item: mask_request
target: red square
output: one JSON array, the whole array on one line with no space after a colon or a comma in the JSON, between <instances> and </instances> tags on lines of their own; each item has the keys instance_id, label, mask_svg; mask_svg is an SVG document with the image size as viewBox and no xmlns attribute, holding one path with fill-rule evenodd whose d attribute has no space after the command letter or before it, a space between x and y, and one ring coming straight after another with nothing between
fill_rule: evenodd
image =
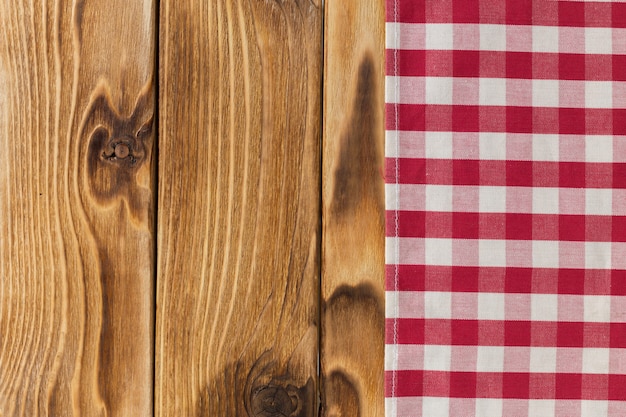
<instances>
[{"instance_id":1,"label":"red square","mask_svg":"<svg viewBox=\"0 0 626 417\"><path fill-rule=\"evenodd\" d=\"M388 5L387 10L387 21L391 22L395 20L394 11L394 7L398 7L398 21L408 23L422 23L426 22L425 17L425 3L420 1L421 2L396 2L392 4L394 6Z\"/></svg>"},{"instance_id":2,"label":"red square","mask_svg":"<svg viewBox=\"0 0 626 417\"><path fill-rule=\"evenodd\" d=\"M458 1L453 1L453 23L479 23L479 0L463 0L462 2Z\"/></svg>"},{"instance_id":3,"label":"red square","mask_svg":"<svg viewBox=\"0 0 626 417\"><path fill-rule=\"evenodd\" d=\"M483 292L504 292L504 286L505 268L479 268L479 287L478 291Z\"/></svg>"},{"instance_id":4,"label":"red square","mask_svg":"<svg viewBox=\"0 0 626 417\"><path fill-rule=\"evenodd\" d=\"M533 229L532 224L532 214L510 213L506 213L506 239L523 240L528 240L532 239L532 233Z\"/></svg>"},{"instance_id":5,"label":"red square","mask_svg":"<svg viewBox=\"0 0 626 417\"><path fill-rule=\"evenodd\" d=\"M559 187L580 188L584 188L586 176L585 175L585 164L576 162L559 162Z\"/></svg>"},{"instance_id":6,"label":"red square","mask_svg":"<svg viewBox=\"0 0 626 417\"><path fill-rule=\"evenodd\" d=\"M472 372L450 372L450 397L467 398L474 398L476 395L476 373Z\"/></svg>"},{"instance_id":7,"label":"red square","mask_svg":"<svg viewBox=\"0 0 626 417\"><path fill-rule=\"evenodd\" d=\"M503 322L499 321L479 321L478 327L479 329L479 344L486 346L502 346L504 343L504 329Z\"/></svg>"},{"instance_id":8,"label":"red square","mask_svg":"<svg viewBox=\"0 0 626 417\"><path fill-rule=\"evenodd\" d=\"M506 23L512 25L527 25L532 24L532 13L533 9L532 4L532 0L506 0Z\"/></svg>"},{"instance_id":9,"label":"red square","mask_svg":"<svg viewBox=\"0 0 626 417\"><path fill-rule=\"evenodd\" d=\"M506 75L506 52L498 51L479 51L479 74L481 77L498 78L504 78Z\"/></svg>"},{"instance_id":10,"label":"red square","mask_svg":"<svg viewBox=\"0 0 626 417\"><path fill-rule=\"evenodd\" d=\"M559 25L562 26L585 27L585 12L584 3L582 2L563 1L559 3Z\"/></svg>"},{"instance_id":11,"label":"red square","mask_svg":"<svg viewBox=\"0 0 626 417\"><path fill-rule=\"evenodd\" d=\"M585 110L586 124L585 128L587 134L607 134L607 127L612 125L613 111L604 109L588 108Z\"/></svg>"},{"instance_id":12,"label":"red square","mask_svg":"<svg viewBox=\"0 0 626 417\"><path fill-rule=\"evenodd\" d=\"M478 292L478 267L452 267L452 292Z\"/></svg>"},{"instance_id":13,"label":"red square","mask_svg":"<svg viewBox=\"0 0 626 417\"><path fill-rule=\"evenodd\" d=\"M577 269L559 269L558 276L558 294L569 294L580 295L585 294L585 271Z\"/></svg>"},{"instance_id":14,"label":"red square","mask_svg":"<svg viewBox=\"0 0 626 417\"><path fill-rule=\"evenodd\" d=\"M608 394L609 376L605 374L581 374L581 398L596 400L606 400Z\"/></svg>"},{"instance_id":15,"label":"red square","mask_svg":"<svg viewBox=\"0 0 626 417\"><path fill-rule=\"evenodd\" d=\"M452 130L452 106L440 106L433 105L429 106L413 106L425 108L424 115L424 126L419 130L419 125L415 128L406 128L400 130L410 130L423 131L427 130L437 132L448 132ZM404 114L400 114L400 125L403 125L402 120L405 120L404 124L407 125L406 120L412 115Z\"/></svg>"},{"instance_id":16,"label":"red square","mask_svg":"<svg viewBox=\"0 0 626 417\"><path fill-rule=\"evenodd\" d=\"M531 286L532 268L507 268L505 279L505 293L531 293Z\"/></svg>"},{"instance_id":17,"label":"red square","mask_svg":"<svg viewBox=\"0 0 626 417\"><path fill-rule=\"evenodd\" d=\"M479 235L479 213L473 213L453 212L452 217L452 228L453 238L476 239Z\"/></svg>"},{"instance_id":18,"label":"red square","mask_svg":"<svg viewBox=\"0 0 626 417\"><path fill-rule=\"evenodd\" d=\"M526 52L510 52L506 54L506 78L512 78L531 79L533 74L532 69L532 53Z\"/></svg>"},{"instance_id":19,"label":"red square","mask_svg":"<svg viewBox=\"0 0 626 417\"><path fill-rule=\"evenodd\" d=\"M585 80L585 70L586 66L584 54L578 54L564 53L559 55L558 67L559 71L559 78L565 80Z\"/></svg>"},{"instance_id":20,"label":"red square","mask_svg":"<svg viewBox=\"0 0 626 417\"><path fill-rule=\"evenodd\" d=\"M454 106L452 112L452 130L456 132L479 132L479 106L468 106L460 105L458 106Z\"/></svg>"},{"instance_id":21,"label":"red square","mask_svg":"<svg viewBox=\"0 0 626 417\"><path fill-rule=\"evenodd\" d=\"M590 241L599 241L608 242L612 241L612 218L609 216L587 216L585 223L585 240ZM625 231L626 229L621 229Z\"/></svg>"},{"instance_id":22,"label":"red square","mask_svg":"<svg viewBox=\"0 0 626 417\"><path fill-rule=\"evenodd\" d=\"M530 133L533 131L532 120L532 107L511 107L506 107L506 126L508 132L517 133Z\"/></svg>"},{"instance_id":23,"label":"red square","mask_svg":"<svg viewBox=\"0 0 626 417\"><path fill-rule=\"evenodd\" d=\"M426 70L427 54L439 52L440 51L423 51L403 50L401 51L397 51L398 62L397 63L397 70L395 67L396 63L391 59L386 60L387 64L386 73L388 75L415 76L426 76ZM393 54L393 51L387 50L387 54ZM395 75L396 70L400 73Z\"/></svg>"},{"instance_id":24,"label":"red square","mask_svg":"<svg viewBox=\"0 0 626 417\"><path fill-rule=\"evenodd\" d=\"M560 163L538 161L533 163L533 185L537 187L554 187L558 185Z\"/></svg>"},{"instance_id":25,"label":"red square","mask_svg":"<svg viewBox=\"0 0 626 417\"><path fill-rule=\"evenodd\" d=\"M623 388L626 387L626 375L611 374L607 377L609 378L608 385L608 400L615 401L626 401L626 389Z\"/></svg>"},{"instance_id":26,"label":"red square","mask_svg":"<svg viewBox=\"0 0 626 417\"><path fill-rule=\"evenodd\" d=\"M425 237L425 213L422 211L413 212L407 211L397 211L398 233L399 237ZM394 216L394 222L397 220Z\"/></svg>"},{"instance_id":27,"label":"red square","mask_svg":"<svg viewBox=\"0 0 626 417\"><path fill-rule=\"evenodd\" d=\"M533 161L515 161L509 160L506 164L506 186L533 186Z\"/></svg>"},{"instance_id":28,"label":"red square","mask_svg":"<svg viewBox=\"0 0 626 417\"><path fill-rule=\"evenodd\" d=\"M585 109L579 108L559 108L559 133L564 134L585 134Z\"/></svg>"},{"instance_id":29,"label":"red square","mask_svg":"<svg viewBox=\"0 0 626 417\"><path fill-rule=\"evenodd\" d=\"M558 1L533 0L533 25L544 26L558 26Z\"/></svg>"},{"instance_id":30,"label":"red square","mask_svg":"<svg viewBox=\"0 0 626 417\"><path fill-rule=\"evenodd\" d=\"M503 373L503 398L514 398L525 399L529 398L529 392L530 382L528 373Z\"/></svg>"},{"instance_id":31,"label":"red square","mask_svg":"<svg viewBox=\"0 0 626 417\"><path fill-rule=\"evenodd\" d=\"M531 323L528 321L508 321L504 323L505 329L505 346L530 346L531 336Z\"/></svg>"},{"instance_id":32,"label":"red square","mask_svg":"<svg viewBox=\"0 0 626 417\"><path fill-rule=\"evenodd\" d=\"M588 80L605 81L609 81L613 79L612 74L612 70L613 56L609 55L600 55L598 54L594 55L590 54L586 55L585 64L585 73Z\"/></svg>"},{"instance_id":33,"label":"red square","mask_svg":"<svg viewBox=\"0 0 626 417\"><path fill-rule=\"evenodd\" d=\"M570 241L584 241L586 228L585 216L581 215L558 215L559 221L559 240Z\"/></svg>"},{"instance_id":34,"label":"red square","mask_svg":"<svg viewBox=\"0 0 626 417\"><path fill-rule=\"evenodd\" d=\"M448 50L429 50L424 52L424 71L427 76L453 76L453 56L456 51ZM401 51L402 55L408 51Z\"/></svg>"},{"instance_id":35,"label":"red square","mask_svg":"<svg viewBox=\"0 0 626 417\"><path fill-rule=\"evenodd\" d=\"M626 3L622 3L612 2L612 27L617 28L626 28Z\"/></svg>"},{"instance_id":36,"label":"red square","mask_svg":"<svg viewBox=\"0 0 626 417\"><path fill-rule=\"evenodd\" d=\"M415 371L398 370L394 371L396 376L396 389L395 396L402 397L419 396L423 394L423 385L424 383L423 372Z\"/></svg>"},{"instance_id":37,"label":"red square","mask_svg":"<svg viewBox=\"0 0 626 417\"><path fill-rule=\"evenodd\" d=\"M392 279L387 288L392 289L395 284L393 281L396 271L398 274L398 290L419 291L424 291L425 267L422 265L387 265L387 276L392 278Z\"/></svg>"},{"instance_id":38,"label":"red square","mask_svg":"<svg viewBox=\"0 0 626 417\"><path fill-rule=\"evenodd\" d=\"M451 339L452 345L471 345L473 346L478 344L478 320L453 320L451 328Z\"/></svg>"},{"instance_id":39,"label":"red square","mask_svg":"<svg viewBox=\"0 0 626 417\"><path fill-rule=\"evenodd\" d=\"M506 132L506 108L502 106L486 107L488 106L479 106L480 130L484 132Z\"/></svg>"},{"instance_id":40,"label":"red square","mask_svg":"<svg viewBox=\"0 0 626 417\"><path fill-rule=\"evenodd\" d=\"M479 221L480 238L485 239L504 239L506 236L505 223L506 225L506 214L502 213L481 213Z\"/></svg>"},{"instance_id":41,"label":"red square","mask_svg":"<svg viewBox=\"0 0 626 417\"><path fill-rule=\"evenodd\" d=\"M424 320L418 319L399 319L395 322L398 330L397 335L399 335L398 343L405 344L423 344L426 342L425 335L425 324ZM393 328L393 319L388 319L387 326Z\"/></svg>"},{"instance_id":42,"label":"red square","mask_svg":"<svg viewBox=\"0 0 626 417\"><path fill-rule=\"evenodd\" d=\"M555 375L556 382L555 391L557 399L581 399L582 378L580 374L568 374L560 373Z\"/></svg>"},{"instance_id":43,"label":"red square","mask_svg":"<svg viewBox=\"0 0 626 417\"><path fill-rule=\"evenodd\" d=\"M589 27L612 27L612 13L611 3L593 2L584 2L584 15L585 25Z\"/></svg>"},{"instance_id":44,"label":"red square","mask_svg":"<svg viewBox=\"0 0 626 417\"><path fill-rule=\"evenodd\" d=\"M584 329L583 346L588 347L607 347L610 341L610 323L605 323L585 322L583 327Z\"/></svg>"},{"instance_id":45,"label":"red square","mask_svg":"<svg viewBox=\"0 0 626 417\"><path fill-rule=\"evenodd\" d=\"M452 59L453 77L478 77L480 74L479 68L480 64L480 57L479 51L473 51L455 50L453 52Z\"/></svg>"},{"instance_id":46,"label":"red square","mask_svg":"<svg viewBox=\"0 0 626 417\"><path fill-rule=\"evenodd\" d=\"M611 270L601 269L585 269L585 295L606 295L611 294ZM608 337L610 328L604 333ZM587 329L585 331L585 336L589 335Z\"/></svg>"},{"instance_id":47,"label":"red square","mask_svg":"<svg viewBox=\"0 0 626 417\"><path fill-rule=\"evenodd\" d=\"M559 322L557 329L557 345L560 347L579 347L583 346L583 322Z\"/></svg>"},{"instance_id":48,"label":"red square","mask_svg":"<svg viewBox=\"0 0 626 417\"><path fill-rule=\"evenodd\" d=\"M626 242L626 216L616 216L612 218L612 241L617 242ZM625 277L626 279L626 274Z\"/></svg>"},{"instance_id":49,"label":"red square","mask_svg":"<svg viewBox=\"0 0 626 417\"><path fill-rule=\"evenodd\" d=\"M626 188L626 163L614 163L613 166L613 188Z\"/></svg>"},{"instance_id":50,"label":"red square","mask_svg":"<svg viewBox=\"0 0 626 417\"><path fill-rule=\"evenodd\" d=\"M462 160L455 159L453 162L453 185L479 185L479 161L475 160Z\"/></svg>"},{"instance_id":51,"label":"red square","mask_svg":"<svg viewBox=\"0 0 626 417\"><path fill-rule=\"evenodd\" d=\"M626 323L610 323L610 348L626 348Z\"/></svg>"},{"instance_id":52,"label":"red square","mask_svg":"<svg viewBox=\"0 0 626 417\"><path fill-rule=\"evenodd\" d=\"M399 179L398 178L399 183L404 184L421 184L425 182L426 178L426 165L424 159L400 158L398 161L398 165L401 167L398 173Z\"/></svg>"},{"instance_id":53,"label":"red square","mask_svg":"<svg viewBox=\"0 0 626 417\"><path fill-rule=\"evenodd\" d=\"M613 109L613 135L626 135L626 109Z\"/></svg>"},{"instance_id":54,"label":"red square","mask_svg":"<svg viewBox=\"0 0 626 417\"><path fill-rule=\"evenodd\" d=\"M479 1L479 5L480 23L505 24L506 14L506 3L500 0L490 1L483 1Z\"/></svg>"},{"instance_id":55,"label":"red square","mask_svg":"<svg viewBox=\"0 0 626 417\"><path fill-rule=\"evenodd\" d=\"M386 104L386 111L387 129L392 130L424 131L426 123L426 117L425 106L419 105L393 104ZM395 127L395 117L396 111L399 116L398 125ZM438 117L443 117L443 112L437 113Z\"/></svg>"}]
</instances>

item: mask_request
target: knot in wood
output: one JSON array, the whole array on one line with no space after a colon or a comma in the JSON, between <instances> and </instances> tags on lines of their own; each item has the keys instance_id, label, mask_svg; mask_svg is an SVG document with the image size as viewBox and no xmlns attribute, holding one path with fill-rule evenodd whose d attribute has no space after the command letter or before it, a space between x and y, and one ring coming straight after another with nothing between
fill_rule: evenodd
<instances>
[{"instance_id":1,"label":"knot in wood","mask_svg":"<svg viewBox=\"0 0 626 417\"><path fill-rule=\"evenodd\" d=\"M295 392L290 393L284 387L268 385L268 386L260 387L252 396L251 406L252 405L253 416L257 417L288 417L293 416L298 409L300 400Z\"/></svg>"},{"instance_id":2,"label":"knot in wood","mask_svg":"<svg viewBox=\"0 0 626 417\"><path fill-rule=\"evenodd\" d=\"M142 159L144 153L141 144L137 143L137 140L131 137L125 136L120 138L113 138L107 142L102 153L102 159L113 162L116 161L123 161L131 165L135 165L138 160Z\"/></svg>"},{"instance_id":3,"label":"knot in wood","mask_svg":"<svg viewBox=\"0 0 626 417\"><path fill-rule=\"evenodd\" d=\"M122 159L126 158L130 153L130 149L129 149L128 145L127 145L123 143L120 143L115 146L114 151L116 157Z\"/></svg>"}]
</instances>

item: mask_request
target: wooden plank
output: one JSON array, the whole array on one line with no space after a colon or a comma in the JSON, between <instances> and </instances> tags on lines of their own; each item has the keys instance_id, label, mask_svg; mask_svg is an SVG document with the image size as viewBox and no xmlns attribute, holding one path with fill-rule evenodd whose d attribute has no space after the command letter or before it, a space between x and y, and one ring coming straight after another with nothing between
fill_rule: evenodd
<instances>
[{"instance_id":1,"label":"wooden plank","mask_svg":"<svg viewBox=\"0 0 626 417\"><path fill-rule=\"evenodd\" d=\"M154 0L79 0L73 1L0 1L0 416L151 416L153 407L153 328L154 178L152 121L154 109Z\"/></svg>"},{"instance_id":2,"label":"wooden plank","mask_svg":"<svg viewBox=\"0 0 626 417\"><path fill-rule=\"evenodd\" d=\"M165 0L161 2L160 51L158 238L155 411L157 416L317 416L318 305L319 301L319 231L321 35L321 2L317 0L214 0Z\"/></svg>"},{"instance_id":3,"label":"wooden plank","mask_svg":"<svg viewBox=\"0 0 626 417\"><path fill-rule=\"evenodd\" d=\"M326 0L325 7L324 119L323 136L323 183L322 306L321 375L323 416L384 416L384 182L383 178L384 120L384 0L361 2Z\"/></svg>"}]
</instances>

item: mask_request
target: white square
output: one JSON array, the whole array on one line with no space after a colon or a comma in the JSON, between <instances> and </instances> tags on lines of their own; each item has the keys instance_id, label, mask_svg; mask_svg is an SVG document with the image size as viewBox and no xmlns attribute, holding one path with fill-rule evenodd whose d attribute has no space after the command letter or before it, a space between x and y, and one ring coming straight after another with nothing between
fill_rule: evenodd
<instances>
[{"instance_id":1,"label":"white square","mask_svg":"<svg viewBox=\"0 0 626 417\"><path fill-rule=\"evenodd\" d=\"M453 103L453 78L449 77L425 77L424 83L425 87L425 104L434 104L449 105Z\"/></svg>"},{"instance_id":2,"label":"white square","mask_svg":"<svg viewBox=\"0 0 626 417\"><path fill-rule=\"evenodd\" d=\"M506 188L498 186L481 186L479 189L479 211L482 212L502 213L506 211Z\"/></svg>"},{"instance_id":3,"label":"white square","mask_svg":"<svg viewBox=\"0 0 626 417\"><path fill-rule=\"evenodd\" d=\"M422 397L422 411L421 415L431 417L449 417L449 398L445 397Z\"/></svg>"},{"instance_id":4,"label":"white square","mask_svg":"<svg viewBox=\"0 0 626 417\"><path fill-rule=\"evenodd\" d=\"M425 292L424 295L425 311L424 315L426 319L451 319L451 292Z\"/></svg>"},{"instance_id":5,"label":"white square","mask_svg":"<svg viewBox=\"0 0 626 417\"><path fill-rule=\"evenodd\" d=\"M426 211L435 211L450 212L452 211L453 191L453 187L444 185L425 185L425 203Z\"/></svg>"},{"instance_id":6,"label":"white square","mask_svg":"<svg viewBox=\"0 0 626 417\"><path fill-rule=\"evenodd\" d=\"M604 162L608 163L613 162L613 137L608 135L587 135L585 138L585 162Z\"/></svg>"},{"instance_id":7,"label":"white square","mask_svg":"<svg viewBox=\"0 0 626 417\"><path fill-rule=\"evenodd\" d=\"M479 266L484 267L502 267L506 266L506 245L504 240L492 240L482 239L478 240L479 254Z\"/></svg>"},{"instance_id":8,"label":"white square","mask_svg":"<svg viewBox=\"0 0 626 417\"><path fill-rule=\"evenodd\" d=\"M559 268L559 248L558 241L544 241L534 240L532 243L532 268Z\"/></svg>"},{"instance_id":9,"label":"white square","mask_svg":"<svg viewBox=\"0 0 626 417\"><path fill-rule=\"evenodd\" d=\"M502 133L482 132L479 135L479 158L482 160L506 160L506 135Z\"/></svg>"},{"instance_id":10,"label":"white square","mask_svg":"<svg viewBox=\"0 0 626 417\"><path fill-rule=\"evenodd\" d=\"M478 346L477 351L477 357L476 372L495 372L502 373L504 370L504 346Z\"/></svg>"},{"instance_id":11,"label":"white square","mask_svg":"<svg viewBox=\"0 0 626 417\"><path fill-rule=\"evenodd\" d=\"M613 203L612 189L597 189L587 188L585 191L585 214L590 215L612 215L612 201Z\"/></svg>"},{"instance_id":12,"label":"white square","mask_svg":"<svg viewBox=\"0 0 626 417\"><path fill-rule=\"evenodd\" d=\"M532 105L535 107L559 107L559 80L552 80L532 79Z\"/></svg>"},{"instance_id":13,"label":"white square","mask_svg":"<svg viewBox=\"0 0 626 417\"><path fill-rule=\"evenodd\" d=\"M493 51L506 51L506 25L484 24L479 25L480 50Z\"/></svg>"},{"instance_id":14,"label":"white square","mask_svg":"<svg viewBox=\"0 0 626 417\"><path fill-rule=\"evenodd\" d=\"M426 265L448 266L452 266L452 240L443 238L427 238L425 241L425 261Z\"/></svg>"},{"instance_id":15,"label":"white square","mask_svg":"<svg viewBox=\"0 0 626 417\"><path fill-rule=\"evenodd\" d=\"M612 54L612 28L588 28L583 29L585 30L585 52L589 54Z\"/></svg>"},{"instance_id":16,"label":"white square","mask_svg":"<svg viewBox=\"0 0 626 417\"><path fill-rule=\"evenodd\" d=\"M475 417L487 417L502 416L503 408L503 399L485 398L477 398L475 408Z\"/></svg>"},{"instance_id":17,"label":"white square","mask_svg":"<svg viewBox=\"0 0 626 417\"><path fill-rule=\"evenodd\" d=\"M557 348L547 347L531 347L530 352L530 367L529 371L532 373L556 373L557 352Z\"/></svg>"},{"instance_id":18,"label":"white square","mask_svg":"<svg viewBox=\"0 0 626 417\"><path fill-rule=\"evenodd\" d=\"M398 407L397 406L397 397L386 397L385 400L385 411L386 415L393 416L398 416L397 411Z\"/></svg>"},{"instance_id":19,"label":"white square","mask_svg":"<svg viewBox=\"0 0 626 417\"><path fill-rule=\"evenodd\" d=\"M610 322L611 314L611 309L610 296L584 295L584 320L588 322L599 322L606 323Z\"/></svg>"},{"instance_id":20,"label":"white square","mask_svg":"<svg viewBox=\"0 0 626 417\"><path fill-rule=\"evenodd\" d=\"M483 105L502 106L506 105L506 79L502 78L479 78L479 105Z\"/></svg>"},{"instance_id":21,"label":"white square","mask_svg":"<svg viewBox=\"0 0 626 417\"><path fill-rule=\"evenodd\" d=\"M532 212L535 214L558 214L559 210L559 188L545 188L537 187L532 189Z\"/></svg>"},{"instance_id":22,"label":"white square","mask_svg":"<svg viewBox=\"0 0 626 417\"><path fill-rule=\"evenodd\" d=\"M425 42L427 50L451 50L453 47L453 24L427 24L425 27Z\"/></svg>"},{"instance_id":23,"label":"white square","mask_svg":"<svg viewBox=\"0 0 626 417\"><path fill-rule=\"evenodd\" d=\"M539 52L558 53L559 49L558 45L559 39L558 27L550 26L532 26L532 52Z\"/></svg>"},{"instance_id":24,"label":"white square","mask_svg":"<svg viewBox=\"0 0 626 417\"><path fill-rule=\"evenodd\" d=\"M585 242L585 269L611 269L612 262L612 257L611 242Z\"/></svg>"},{"instance_id":25,"label":"white square","mask_svg":"<svg viewBox=\"0 0 626 417\"><path fill-rule=\"evenodd\" d=\"M597 374L609 374L609 366L610 350L607 348L583 348L582 369L582 373Z\"/></svg>"},{"instance_id":26,"label":"white square","mask_svg":"<svg viewBox=\"0 0 626 417\"><path fill-rule=\"evenodd\" d=\"M613 96L612 81L584 81L585 89L585 106L589 108L613 108Z\"/></svg>"},{"instance_id":27,"label":"white square","mask_svg":"<svg viewBox=\"0 0 626 417\"><path fill-rule=\"evenodd\" d=\"M505 293L492 293L480 292L478 295L478 320L504 320L505 316Z\"/></svg>"},{"instance_id":28,"label":"white square","mask_svg":"<svg viewBox=\"0 0 626 417\"><path fill-rule=\"evenodd\" d=\"M451 346L441 345L424 345L424 359L423 368L424 370L441 371L451 371Z\"/></svg>"},{"instance_id":29,"label":"white square","mask_svg":"<svg viewBox=\"0 0 626 417\"><path fill-rule=\"evenodd\" d=\"M559 161L559 136L554 134L534 134L532 137L532 152L534 161Z\"/></svg>"},{"instance_id":30,"label":"white square","mask_svg":"<svg viewBox=\"0 0 626 417\"><path fill-rule=\"evenodd\" d=\"M609 416L609 401L599 400L581 400L581 416Z\"/></svg>"},{"instance_id":31,"label":"white square","mask_svg":"<svg viewBox=\"0 0 626 417\"><path fill-rule=\"evenodd\" d=\"M447 132L427 131L425 134L425 158L442 159L452 159L453 151L453 139L452 132Z\"/></svg>"},{"instance_id":32,"label":"white square","mask_svg":"<svg viewBox=\"0 0 626 417\"><path fill-rule=\"evenodd\" d=\"M557 321L558 309L558 295L554 294L531 294L531 321Z\"/></svg>"},{"instance_id":33,"label":"white square","mask_svg":"<svg viewBox=\"0 0 626 417\"><path fill-rule=\"evenodd\" d=\"M528 400L528 417L551 417L555 416L555 411L556 400Z\"/></svg>"}]
</instances>

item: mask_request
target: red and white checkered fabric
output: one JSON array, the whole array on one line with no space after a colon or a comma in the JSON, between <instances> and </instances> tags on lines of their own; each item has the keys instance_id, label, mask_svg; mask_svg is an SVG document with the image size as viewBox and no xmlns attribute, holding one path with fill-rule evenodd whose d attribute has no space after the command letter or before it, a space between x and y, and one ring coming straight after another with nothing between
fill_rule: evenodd
<instances>
[{"instance_id":1,"label":"red and white checkered fabric","mask_svg":"<svg viewBox=\"0 0 626 417\"><path fill-rule=\"evenodd\" d=\"M576 417L626 416L626 2L533 0L387 0L386 154L387 260L386 408L388 417L551 416Z\"/></svg>"}]
</instances>

